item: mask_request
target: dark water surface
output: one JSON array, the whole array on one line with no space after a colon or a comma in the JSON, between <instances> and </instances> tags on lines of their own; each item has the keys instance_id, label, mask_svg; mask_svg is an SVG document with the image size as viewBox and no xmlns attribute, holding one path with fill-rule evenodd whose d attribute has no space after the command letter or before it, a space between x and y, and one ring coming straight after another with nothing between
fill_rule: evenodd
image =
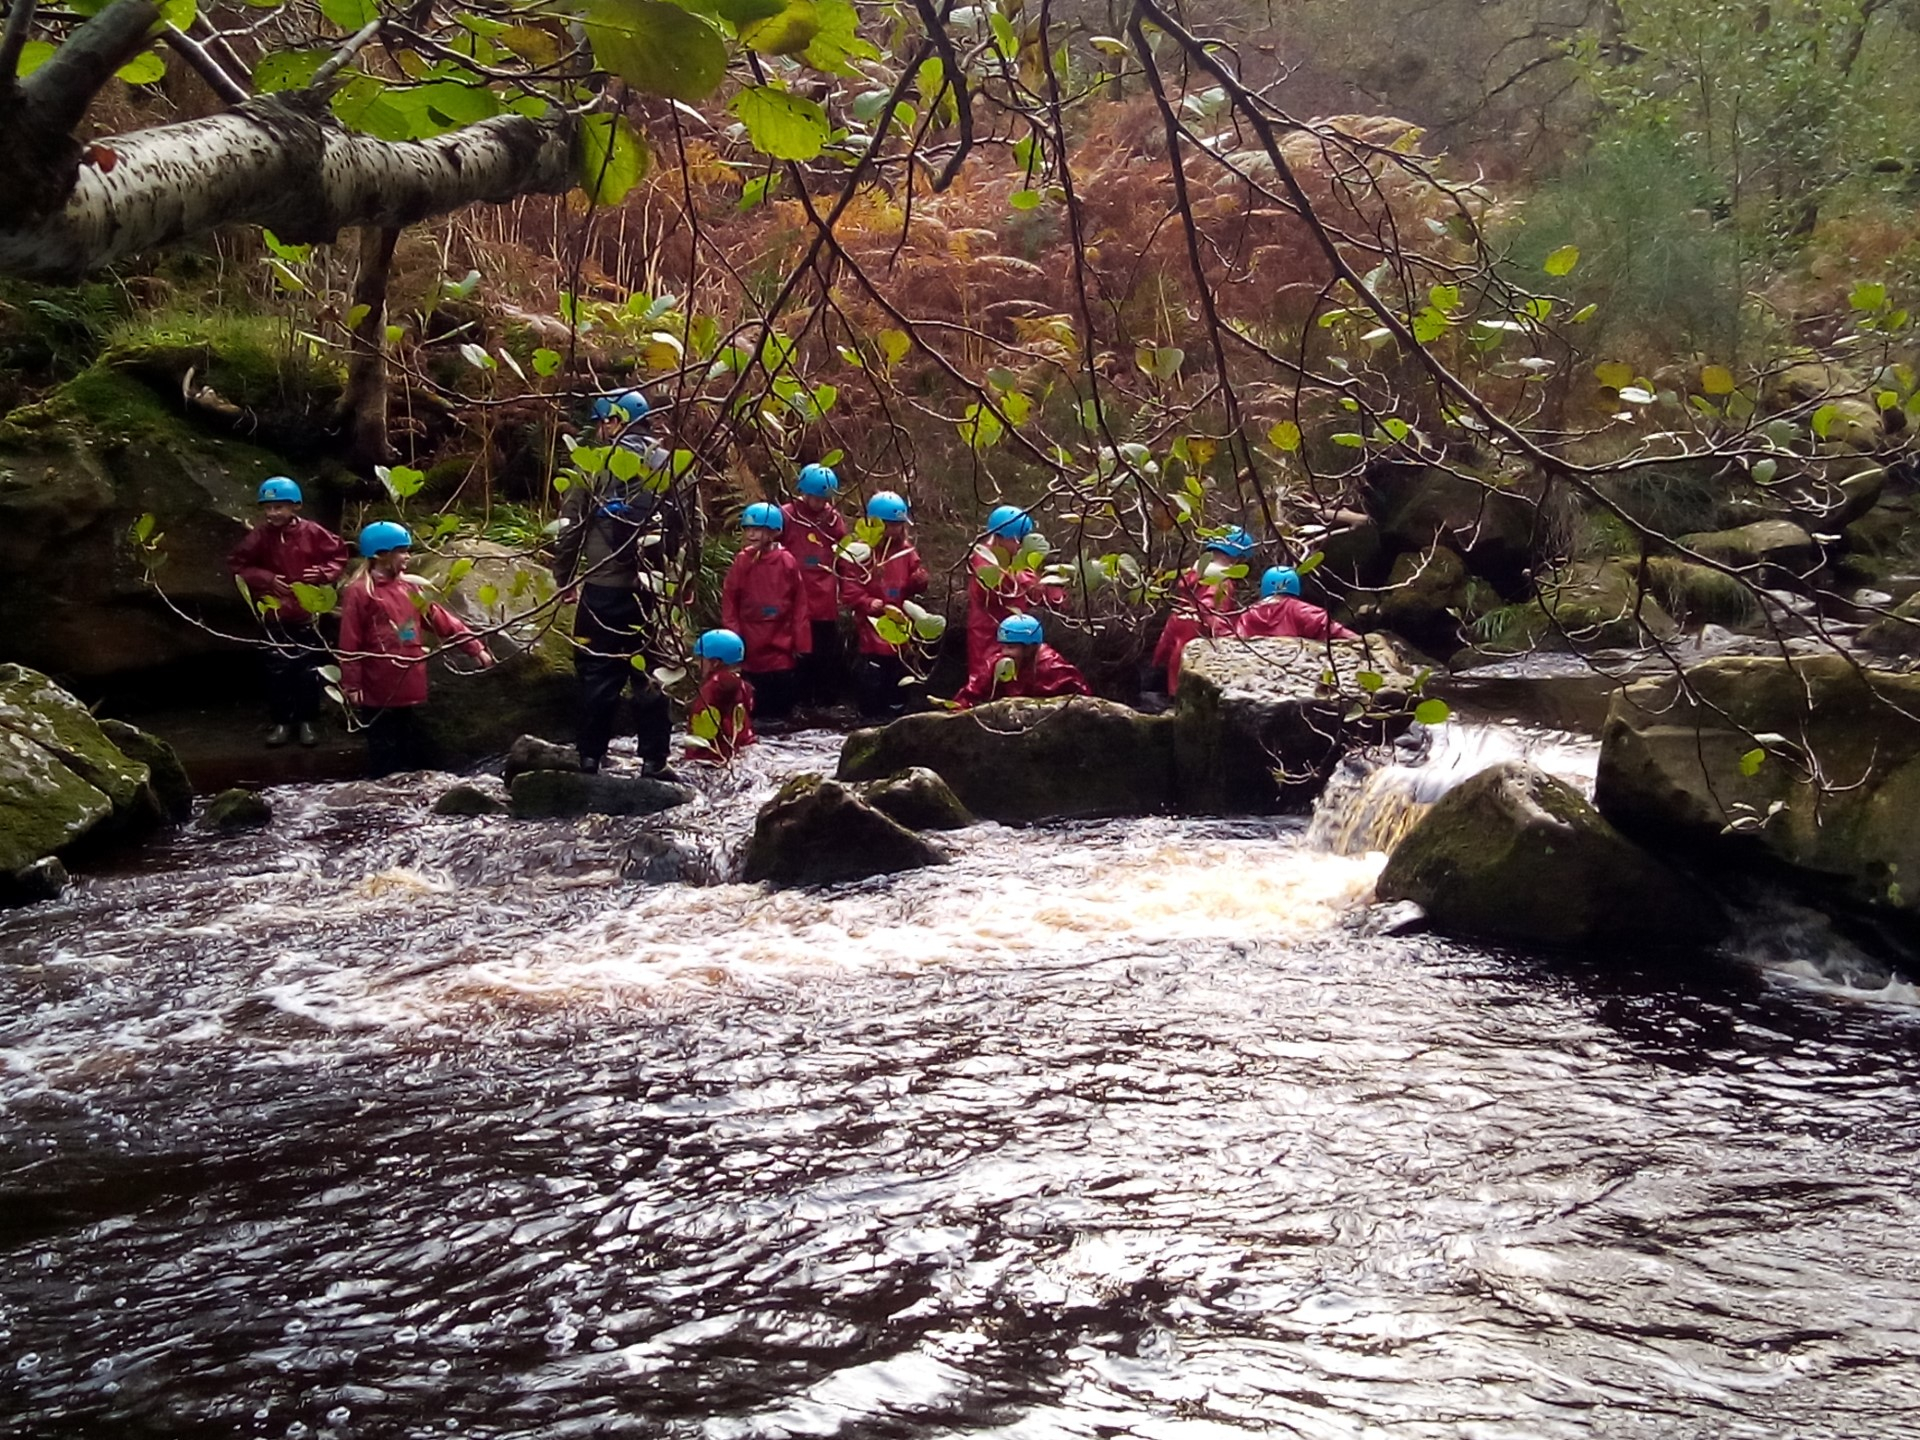
<instances>
[{"instance_id":1,"label":"dark water surface","mask_svg":"<svg viewBox=\"0 0 1920 1440\"><path fill-rule=\"evenodd\" d=\"M1309 850L1300 823L1123 822L1023 833L978 826L943 871L816 895L623 883L631 821L543 826L432 818L406 784L285 790L270 836L182 836L56 905L0 918L0 1433L5 1435L1214 1437L1915 1436L1920 1422L1920 1014L1901 985L1868 997L1751 964L1673 976L1529 963L1426 938L1367 938L1346 923L1379 864ZM753 771L684 826L694 835L736 834L773 772L819 760L824 741L766 746Z\"/></svg>"}]
</instances>

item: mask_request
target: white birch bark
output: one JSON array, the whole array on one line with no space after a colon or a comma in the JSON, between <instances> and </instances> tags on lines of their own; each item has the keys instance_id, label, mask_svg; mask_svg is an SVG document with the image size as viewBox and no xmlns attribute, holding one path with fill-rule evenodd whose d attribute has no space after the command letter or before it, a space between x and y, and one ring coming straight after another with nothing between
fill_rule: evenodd
<instances>
[{"instance_id":1,"label":"white birch bark","mask_svg":"<svg viewBox=\"0 0 1920 1440\"><path fill-rule=\"evenodd\" d=\"M76 277L134 253L233 224L265 225L289 243L330 242L346 226L403 226L478 201L500 202L525 193L560 193L574 183L571 122L563 117L542 120L516 115L499 116L428 141L386 142L348 131L335 120L319 96L298 93L257 98L220 115L91 142L92 163L84 164L64 206L39 216L0 213L0 272L50 279Z\"/></svg>"}]
</instances>

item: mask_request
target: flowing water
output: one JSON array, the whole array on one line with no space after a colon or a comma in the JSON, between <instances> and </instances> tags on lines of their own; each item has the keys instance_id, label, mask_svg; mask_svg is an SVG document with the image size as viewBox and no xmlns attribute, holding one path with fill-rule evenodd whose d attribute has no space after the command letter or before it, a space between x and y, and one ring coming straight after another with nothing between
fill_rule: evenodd
<instances>
[{"instance_id":1,"label":"flowing water","mask_svg":"<svg viewBox=\"0 0 1920 1440\"><path fill-rule=\"evenodd\" d=\"M266 835L179 834L55 904L0 919L0 1433L27 1436L1233 1437L1914 1436L1920 1425L1920 1010L1897 980L1861 992L1831 978L1829 934L1771 926L1768 951L1692 967L1531 961L1425 938L1367 934L1363 904L1381 859L1310 847L1304 822L1134 821L959 833L943 869L812 894L641 882L638 875L724 869L755 803L778 776L831 757L824 737L771 742L685 819L538 825L427 816L427 781L289 788Z\"/></svg>"}]
</instances>

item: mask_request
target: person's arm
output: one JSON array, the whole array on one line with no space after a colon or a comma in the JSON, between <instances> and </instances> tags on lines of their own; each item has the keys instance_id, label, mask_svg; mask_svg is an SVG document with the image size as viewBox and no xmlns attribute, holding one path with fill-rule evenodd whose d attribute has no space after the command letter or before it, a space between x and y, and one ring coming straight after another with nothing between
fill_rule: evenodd
<instances>
[{"instance_id":1,"label":"person's arm","mask_svg":"<svg viewBox=\"0 0 1920 1440\"><path fill-rule=\"evenodd\" d=\"M903 596L916 596L924 594L930 589L930 573L923 559L915 548L911 548L905 553L912 558L902 590Z\"/></svg>"},{"instance_id":2,"label":"person's arm","mask_svg":"<svg viewBox=\"0 0 1920 1440\"><path fill-rule=\"evenodd\" d=\"M231 553L228 561L231 572L246 585L256 601L265 595L288 600L292 592L268 561L266 552L268 537L265 526L257 526L249 531Z\"/></svg>"},{"instance_id":3,"label":"person's arm","mask_svg":"<svg viewBox=\"0 0 1920 1440\"><path fill-rule=\"evenodd\" d=\"M455 645L485 667L490 667L494 662L494 657L483 642L452 612L438 603L430 603L424 608L423 617L428 626L445 641Z\"/></svg>"},{"instance_id":4,"label":"person's arm","mask_svg":"<svg viewBox=\"0 0 1920 1440\"><path fill-rule=\"evenodd\" d=\"M350 585L342 598L340 632L340 665L342 694L350 703L358 704L362 702L363 689L361 681L363 661L356 656L366 648L368 636L366 611L369 599L358 585Z\"/></svg>"},{"instance_id":5,"label":"person's arm","mask_svg":"<svg viewBox=\"0 0 1920 1440\"><path fill-rule=\"evenodd\" d=\"M1035 658L1031 685L1036 696L1047 697L1070 695L1091 696L1091 691L1080 671L1051 648L1046 646Z\"/></svg>"},{"instance_id":6,"label":"person's arm","mask_svg":"<svg viewBox=\"0 0 1920 1440\"><path fill-rule=\"evenodd\" d=\"M986 702L991 698L995 687L994 664L990 664L982 669L971 674L963 686L954 696L952 702L956 709L965 710Z\"/></svg>"},{"instance_id":7,"label":"person's arm","mask_svg":"<svg viewBox=\"0 0 1920 1440\"><path fill-rule=\"evenodd\" d=\"M317 527L325 542L313 566L313 572L319 576L319 583L336 586L350 563L350 550L344 539L322 526Z\"/></svg>"},{"instance_id":8,"label":"person's arm","mask_svg":"<svg viewBox=\"0 0 1920 1440\"><path fill-rule=\"evenodd\" d=\"M586 493L577 485L564 496L561 511L561 527L553 542L550 571L556 583L563 588L572 585L577 580L576 571L585 539Z\"/></svg>"},{"instance_id":9,"label":"person's arm","mask_svg":"<svg viewBox=\"0 0 1920 1440\"><path fill-rule=\"evenodd\" d=\"M788 603L794 651L794 655L806 655L812 651L812 633L803 567L790 552L786 552L789 587Z\"/></svg>"},{"instance_id":10,"label":"person's arm","mask_svg":"<svg viewBox=\"0 0 1920 1440\"><path fill-rule=\"evenodd\" d=\"M728 569L723 582L722 601L722 626L738 634L742 633L740 622L740 591L742 586L743 568L747 560L747 552L743 550L736 554Z\"/></svg>"}]
</instances>

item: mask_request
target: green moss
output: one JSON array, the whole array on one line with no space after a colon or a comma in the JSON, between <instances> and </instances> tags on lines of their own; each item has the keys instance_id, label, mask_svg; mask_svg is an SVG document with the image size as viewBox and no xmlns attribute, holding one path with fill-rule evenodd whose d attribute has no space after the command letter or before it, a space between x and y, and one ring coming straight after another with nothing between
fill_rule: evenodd
<instances>
[{"instance_id":1,"label":"green moss","mask_svg":"<svg viewBox=\"0 0 1920 1440\"><path fill-rule=\"evenodd\" d=\"M271 410L310 400L329 407L336 402L345 384L343 367L291 335L283 323L268 316L230 313L157 312L138 317L114 333L99 363L152 380L157 377L178 386L189 368L194 371L194 383L211 387L222 399L245 408Z\"/></svg>"},{"instance_id":2,"label":"green moss","mask_svg":"<svg viewBox=\"0 0 1920 1440\"><path fill-rule=\"evenodd\" d=\"M1686 621L1738 627L1752 622L1761 612L1750 587L1722 572L1674 557L1651 557L1648 563L1648 585L1670 612Z\"/></svg>"}]
</instances>

